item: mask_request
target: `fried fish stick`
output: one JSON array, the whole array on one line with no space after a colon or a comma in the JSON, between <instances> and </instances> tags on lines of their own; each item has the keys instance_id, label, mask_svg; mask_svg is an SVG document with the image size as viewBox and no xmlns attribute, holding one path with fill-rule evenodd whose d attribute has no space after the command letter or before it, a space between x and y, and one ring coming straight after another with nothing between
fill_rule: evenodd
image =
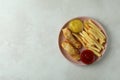
<instances>
[{"instance_id":1,"label":"fried fish stick","mask_svg":"<svg viewBox=\"0 0 120 80\"><path fill-rule=\"evenodd\" d=\"M61 45L64 50L72 57L76 60L79 60L80 58L79 51L70 44L69 42L65 41L64 42L63 41Z\"/></svg>"},{"instance_id":2,"label":"fried fish stick","mask_svg":"<svg viewBox=\"0 0 120 80\"><path fill-rule=\"evenodd\" d=\"M65 28L61 31L63 31L63 34L66 39L76 48L81 48L81 43L74 38L71 32L68 28Z\"/></svg>"}]
</instances>

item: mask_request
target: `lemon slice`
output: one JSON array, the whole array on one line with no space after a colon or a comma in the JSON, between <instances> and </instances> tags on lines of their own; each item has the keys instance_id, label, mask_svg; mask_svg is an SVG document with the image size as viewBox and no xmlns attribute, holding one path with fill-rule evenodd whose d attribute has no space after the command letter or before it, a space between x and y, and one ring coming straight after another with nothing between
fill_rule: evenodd
<instances>
[{"instance_id":1,"label":"lemon slice","mask_svg":"<svg viewBox=\"0 0 120 80\"><path fill-rule=\"evenodd\" d=\"M69 28L72 32L77 33L81 32L83 28L83 26L82 21L78 19L73 19L75 20L71 20L68 25L69 25Z\"/></svg>"}]
</instances>

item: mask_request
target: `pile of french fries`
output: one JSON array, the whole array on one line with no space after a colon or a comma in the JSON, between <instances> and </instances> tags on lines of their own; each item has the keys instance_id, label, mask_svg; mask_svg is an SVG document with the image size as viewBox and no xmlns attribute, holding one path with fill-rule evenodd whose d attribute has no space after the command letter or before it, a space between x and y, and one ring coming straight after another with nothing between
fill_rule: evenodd
<instances>
[{"instance_id":1,"label":"pile of french fries","mask_svg":"<svg viewBox=\"0 0 120 80\"><path fill-rule=\"evenodd\" d=\"M81 43L83 46L84 47L94 52L95 55L99 57L102 55L101 52L105 47L104 46L104 45L106 41L106 36L105 35L97 25L93 23L94 22L90 19L86 20L85 19L83 23L84 25L83 31L78 34L74 33L72 33Z\"/></svg>"}]
</instances>

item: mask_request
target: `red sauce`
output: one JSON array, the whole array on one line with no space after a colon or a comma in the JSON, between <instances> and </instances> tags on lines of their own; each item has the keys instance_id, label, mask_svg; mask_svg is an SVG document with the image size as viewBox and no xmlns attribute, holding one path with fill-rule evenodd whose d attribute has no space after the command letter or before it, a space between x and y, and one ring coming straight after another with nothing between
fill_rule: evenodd
<instances>
[{"instance_id":1,"label":"red sauce","mask_svg":"<svg viewBox=\"0 0 120 80\"><path fill-rule=\"evenodd\" d=\"M90 64L94 62L97 58L97 56L90 50L85 50L80 54L81 58L81 61L86 64Z\"/></svg>"}]
</instances>

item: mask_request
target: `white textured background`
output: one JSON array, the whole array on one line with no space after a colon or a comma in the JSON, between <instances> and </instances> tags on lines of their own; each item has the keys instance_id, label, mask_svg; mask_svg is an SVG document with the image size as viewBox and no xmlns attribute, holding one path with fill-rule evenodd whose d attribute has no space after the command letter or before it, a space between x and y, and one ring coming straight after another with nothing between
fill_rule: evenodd
<instances>
[{"instance_id":1,"label":"white textured background","mask_svg":"<svg viewBox=\"0 0 120 80\"><path fill-rule=\"evenodd\" d=\"M119 80L120 78L120 48L119 50L120 44L120 36L119 38L120 32L120 0L0 0L0 80ZM92 65L88 66L78 66L74 65L65 59L60 52L58 46L58 35L61 28L65 22L72 18L76 17L79 16L88 16L92 17L101 22L107 32L109 39L108 48L103 58L98 62Z\"/></svg>"}]
</instances>

